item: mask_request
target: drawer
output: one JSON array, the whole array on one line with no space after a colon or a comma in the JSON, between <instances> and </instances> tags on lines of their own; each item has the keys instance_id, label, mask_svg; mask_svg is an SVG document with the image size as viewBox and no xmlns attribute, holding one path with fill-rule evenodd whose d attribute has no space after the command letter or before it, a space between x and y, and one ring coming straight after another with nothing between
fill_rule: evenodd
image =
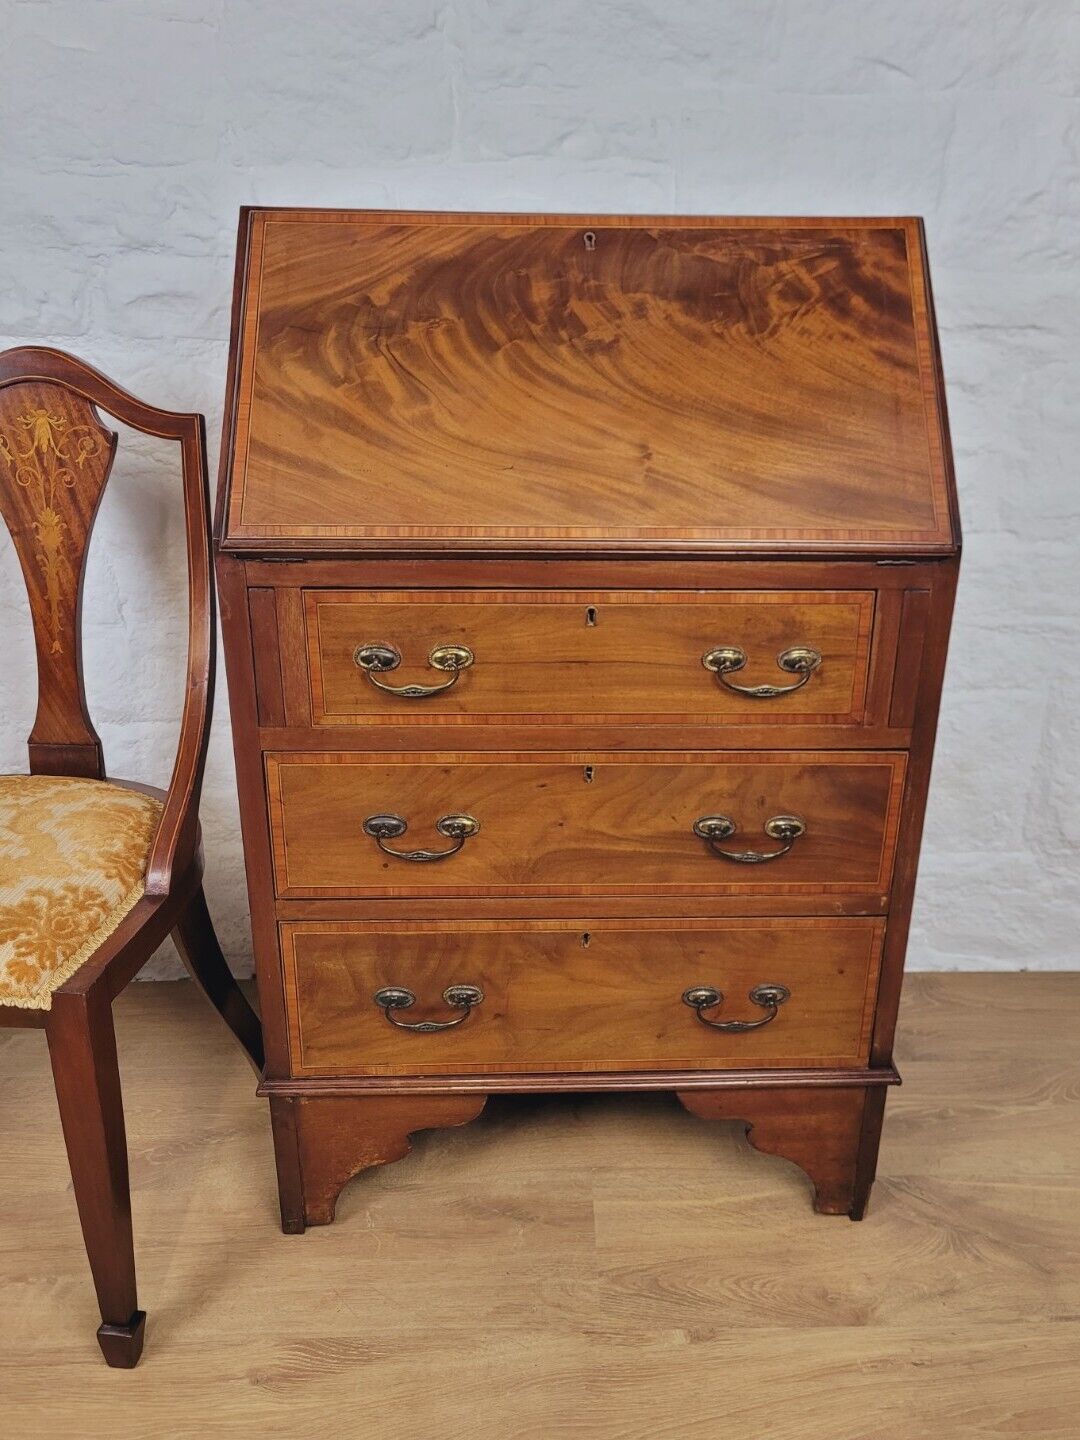
<instances>
[{"instance_id":1,"label":"drawer","mask_svg":"<svg viewBox=\"0 0 1080 1440\"><path fill-rule=\"evenodd\" d=\"M863 723L875 595L874 591L593 592L365 592L307 590L304 600L313 723L327 725L475 720L482 717L527 717L530 723L565 723L573 717L665 723L763 723L857 726ZM717 649L733 652L716 670L707 669L702 658ZM807 669L798 654L809 651L821 658ZM468 662L464 668L452 669L455 647ZM404 696L384 687L407 688Z\"/></svg>"},{"instance_id":2,"label":"drawer","mask_svg":"<svg viewBox=\"0 0 1080 1440\"><path fill-rule=\"evenodd\" d=\"M309 922L281 924L282 948L294 1074L409 1075L512 1072L858 1066L867 1058L884 922L874 919L798 919L622 922L604 919L549 922ZM705 987L720 992L721 1002L699 1009L683 1000L686 992ZM376 1001L377 991L410 991L414 1002L400 1010ZM468 1007L454 987L473 986L483 998ZM704 1021L756 1023L753 1029L719 1030ZM398 1025L441 1025L457 1020L453 1028L416 1031ZM781 1002L773 1005L767 987L783 987Z\"/></svg>"},{"instance_id":3,"label":"drawer","mask_svg":"<svg viewBox=\"0 0 1080 1440\"><path fill-rule=\"evenodd\" d=\"M390 755L371 753L275 752L265 756L277 893L281 896L675 894L868 894L883 906L890 878L905 769L905 755L892 752L619 753ZM793 838L784 817L792 817L806 829ZM696 823L711 818L710 838L695 833Z\"/></svg>"}]
</instances>

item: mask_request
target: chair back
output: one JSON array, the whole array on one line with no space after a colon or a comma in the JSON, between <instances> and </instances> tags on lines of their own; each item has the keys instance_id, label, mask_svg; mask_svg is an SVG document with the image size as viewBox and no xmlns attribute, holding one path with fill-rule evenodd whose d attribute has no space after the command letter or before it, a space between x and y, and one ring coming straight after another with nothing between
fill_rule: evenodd
<instances>
[{"instance_id":1,"label":"chair back","mask_svg":"<svg viewBox=\"0 0 1080 1440\"><path fill-rule=\"evenodd\" d=\"M209 502L204 421L202 415L164 411L145 404L72 355L44 347L21 347L0 353L0 508L16 548L30 602L38 666L38 707L29 740L30 772L105 779L102 746L86 708L81 651L81 597L90 534L116 452L117 436L101 422L99 408L135 430L178 442L181 452L189 583L189 634L185 704L178 754L147 875L147 893L167 893L174 866L188 862L194 850L214 672L213 590L210 563Z\"/></svg>"}]
</instances>

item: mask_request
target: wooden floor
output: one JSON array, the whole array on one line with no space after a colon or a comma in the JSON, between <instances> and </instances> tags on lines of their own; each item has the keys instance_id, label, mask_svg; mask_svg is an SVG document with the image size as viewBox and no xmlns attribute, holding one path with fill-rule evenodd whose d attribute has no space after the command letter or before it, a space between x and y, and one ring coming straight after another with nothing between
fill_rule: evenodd
<instances>
[{"instance_id":1,"label":"wooden floor","mask_svg":"<svg viewBox=\"0 0 1080 1440\"><path fill-rule=\"evenodd\" d=\"M706 1126L661 1096L506 1099L468 1128L420 1137L409 1159L357 1180L343 1193L336 1225L291 1238L278 1232L267 1112L227 1035L187 984L131 986L117 1012L127 1104L141 1301L150 1314L145 1359L134 1373L107 1371L94 1343L96 1321L41 1034L0 1030L0 1433L5 1437L103 1437L210 1440L231 1436L390 1440L904 1440L1080 1437L1080 975L913 976L906 992L899 1062L907 1083L889 1098L877 1187L864 1223L812 1215L805 1179L790 1164L753 1153L734 1126Z\"/></svg>"}]
</instances>

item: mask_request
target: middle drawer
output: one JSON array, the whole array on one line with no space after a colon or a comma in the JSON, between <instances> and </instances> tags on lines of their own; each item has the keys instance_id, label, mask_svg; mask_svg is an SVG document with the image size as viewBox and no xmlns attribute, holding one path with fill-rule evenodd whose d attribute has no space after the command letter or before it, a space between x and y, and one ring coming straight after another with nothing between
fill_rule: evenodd
<instances>
[{"instance_id":1,"label":"middle drawer","mask_svg":"<svg viewBox=\"0 0 1080 1440\"><path fill-rule=\"evenodd\" d=\"M277 895L283 898L433 895L744 894L877 894L883 906L891 874L907 758L896 752L528 753L411 755L370 753L272 752L265 756Z\"/></svg>"}]
</instances>

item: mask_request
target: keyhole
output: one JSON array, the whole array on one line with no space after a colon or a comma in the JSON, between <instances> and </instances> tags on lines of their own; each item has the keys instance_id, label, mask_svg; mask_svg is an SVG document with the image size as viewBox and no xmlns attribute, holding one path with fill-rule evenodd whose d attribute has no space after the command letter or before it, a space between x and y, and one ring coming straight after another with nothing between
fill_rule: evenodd
<instances>
[{"instance_id":1,"label":"keyhole","mask_svg":"<svg viewBox=\"0 0 1080 1440\"><path fill-rule=\"evenodd\" d=\"M594 767L591 765L586 765L583 769L583 777L586 784L592 783L594 778Z\"/></svg>"},{"instance_id":2,"label":"keyhole","mask_svg":"<svg viewBox=\"0 0 1080 1440\"><path fill-rule=\"evenodd\" d=\"M597 623L597 609L593 605L586 608L586 623L587 627L595 627Z\"/></svg>"},{"instance_id":3,"label":"keyhole","mask_svg":"<svg viewBox=\"0 0 1080 1440\"><path fill-rule=\"evenodd\" d=\"M582 948L588 948L591 940L591 936L589 932L582 932L581 941Z\"/></svg>"},{"instance_id":4,"label":"keyhole","mask_svg":"<svg viewBox=\"0 0 1080 1440\"><path fill-rule=\"evenodd\" d=\"M585 250L589 252L595 251L596 243L596 236L594 232L590 231L586 231L583 236L584 246Z\"/></svg>"}]
</instances>

